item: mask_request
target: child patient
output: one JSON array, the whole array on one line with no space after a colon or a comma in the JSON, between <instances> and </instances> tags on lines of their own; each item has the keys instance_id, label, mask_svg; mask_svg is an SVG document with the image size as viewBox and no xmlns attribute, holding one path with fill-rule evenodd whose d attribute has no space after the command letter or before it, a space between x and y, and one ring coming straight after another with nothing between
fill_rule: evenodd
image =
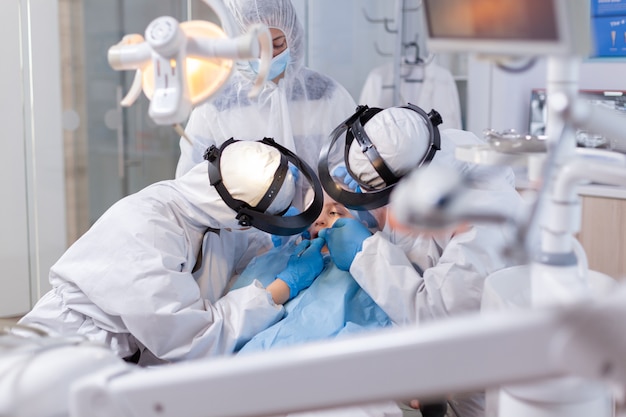
<instances>
[{"instance_id":1,"label":"child patient","mask_svg":"<svg viewBox=\"0 0 626 417\"><path fill-rule=\"evenodd\" d=\"M285 304L285 318L256 335L240 349L240 352L249 352L302 343L309 341L331 338L375 328L390 326L391 322L387 316L357 284L348 271L341 271L332 262L329 256L326 256L324 269L310 287ZM243 287L257 280L266 285L272 282L277 274L284 269L290 257L294 254L298 241L293 239L284 245L273 249L251 261L233 285L232 289ZM358 213L349 210L344 206L325 195L323 211L309 229L308 234L311 239L316 237L321 229L330 228L338 218L355 218ZM376 226L373 217L368 216L369 221L363 221L371 228Z\"/></svg>"}]
</instances>

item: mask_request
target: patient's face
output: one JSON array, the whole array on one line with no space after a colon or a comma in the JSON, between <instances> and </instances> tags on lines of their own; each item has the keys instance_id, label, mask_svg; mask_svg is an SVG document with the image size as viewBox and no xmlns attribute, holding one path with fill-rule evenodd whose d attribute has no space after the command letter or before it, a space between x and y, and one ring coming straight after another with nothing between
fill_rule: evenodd
<instances>
[{"instance_id":1,"label":"patient's face","mask_svg":"<svg viewBox=\"0 0 626 417\"><path fill-rule=\"evenodd\" d=\"M325 195L323 208L321 213L319 216L309 229L312 238L316 238L320 230L326 228L330 228L337 219L346 217L350 218L354 218L354 217L345 206L331 199L329 196Z\"/></svg>"}]
</instances>

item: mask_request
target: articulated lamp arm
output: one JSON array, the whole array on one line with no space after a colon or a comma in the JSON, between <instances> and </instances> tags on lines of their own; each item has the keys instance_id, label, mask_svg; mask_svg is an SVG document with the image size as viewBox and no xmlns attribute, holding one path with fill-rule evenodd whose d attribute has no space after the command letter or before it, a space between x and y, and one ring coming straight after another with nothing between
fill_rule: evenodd
<instances>
[{"instance_id":1,"label":"articulated lamp arm","mask_svg":"<svg viewBox=\"0 0 626 417\"><path fill-rule=\"evenodd\" d=\"M421 326L386 330L345 340L337 340L248 355L196 361L108 376L106 371L81 379L73 386L71 398L72 417L92 417L96 402L102 416L138 416L235 417L255 416L408 398L439 398L451 394L570 375L606 381L617 385L623 393L626 382L626 287L600 302L580 303L565 307L501 312L490 315L473 315Z\"/></svg>"},{"instance_id":2,"label":"articulated lamp arm","mask_svg":"<svg viewBox=\"0 0 626 417\"><path fill-rule=\"evenodd\" d=\"M134 34L125 36L121 42L111 47L108 52L108 62L114 70L135 70L134 81L127 95L122 99L121 104L126 107L132 105L142 90L150 100L149 114L158 125L179 124L186 120L193 106L206 100L218 92L230 76L237 60L261 59L259 73L250 92L250 98L258 95L268 75L272 56L272 43L270 31L265 25L255 24L244 34L236 34L234 22L220 0L205 0L208 5L214 8L226 31L211 22L201 21L188 21L180 23L172 17L162 16L152 21L146 29L145 36Z\"/></svg>"}]
</instances>

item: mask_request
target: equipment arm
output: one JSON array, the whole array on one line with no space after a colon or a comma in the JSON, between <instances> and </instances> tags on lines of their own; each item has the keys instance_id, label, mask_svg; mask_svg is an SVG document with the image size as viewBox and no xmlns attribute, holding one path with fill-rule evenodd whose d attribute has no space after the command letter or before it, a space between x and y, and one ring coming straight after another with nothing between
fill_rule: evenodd
<instances>
[{"instance_id":1,"label":"equipment arm","mask_svg":"<svg viewBox=\"0 0 626 417\"><path fill-rule=\"evenodd\" d=\"M170 416L203 417L256 416L405 398L440 398L445 395L570 375L598 378L618 383L622 389L626 381L626 368L622 353L626 351L626 325L622 319L626 314L626 290L622 289L600 303L576 304L565 308L522 310L486 315L473 315L415 327L398 328L343 340L329 341L269 352L182 363L171 366L143 370L111 378L103 378L96 375L82 379L75 384L71 398L73 417L93 416L94 404L98 403L103 415L130 416Z\"/></svg>"}]
</instances>

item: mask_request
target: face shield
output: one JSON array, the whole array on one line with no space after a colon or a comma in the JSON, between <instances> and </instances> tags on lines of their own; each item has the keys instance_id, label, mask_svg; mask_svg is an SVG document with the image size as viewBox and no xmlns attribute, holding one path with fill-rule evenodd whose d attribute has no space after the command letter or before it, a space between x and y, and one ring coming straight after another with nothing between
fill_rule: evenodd
<instances>
[{"instance_id":1,"label":"face shield","mask_svg":"<svg viewBox=\"0 0 626 417\"><path fill-rule=\"evenodd\" d=\"M388 203L390 193L401 178L414 169L430 162L440 147L440 139L438 126L442 121L440 115L434 110L428 113L413 104L384 109L359 106L355 114L338 126L331 134L329 143L322 149L318 166L320 180L326 192L334 199L349 208L357 210L369 210L381 207ZM337 155L342 155L346 173L358 184L362 192L357 192L345 185L345 181L333 174L339 164L328 162L338 160Z\"/></svg>"},{"instance_id":2,"label":"face shield","mask_svg":"<svg viewBox=\"0 0 626 417\"><path fill-rule=\"evenodd\" d=\"M204 157L208 162L208 172L211 185L215 188L222 199L236 214L239 225L243 227L253 227L275 235L293 235L303 232L320 214L323 204L323 194L321 186L313 170L289 150L276 143L270 137L259 141L239 141L230 139L222 144L219 148L214 145L206 150ZM282 216L290 206L295 194L295 179L288 165L290 164L306 178L312 191L312 201L302 213L294 216Z\"/></svg>"}]
</instances>

